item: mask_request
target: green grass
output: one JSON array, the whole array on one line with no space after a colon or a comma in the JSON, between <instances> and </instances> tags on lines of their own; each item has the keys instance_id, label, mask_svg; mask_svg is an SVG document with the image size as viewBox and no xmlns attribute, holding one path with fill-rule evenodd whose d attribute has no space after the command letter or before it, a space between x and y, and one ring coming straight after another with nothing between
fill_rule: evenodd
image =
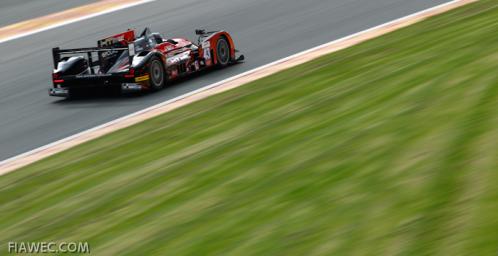
<instances>
[{"instance_id":1,"label":"green grass","mask_svg":"<svg viewBox=\"0 0 498 256\"><path fill-rule=\"evenodd\" d=\"M77 147L0 178L0 254L6 254L7 241L88 241L95 255L454 255L498 255L498 1L484 0L407 28L207 99Z\"/></svg>"}]
</instances>

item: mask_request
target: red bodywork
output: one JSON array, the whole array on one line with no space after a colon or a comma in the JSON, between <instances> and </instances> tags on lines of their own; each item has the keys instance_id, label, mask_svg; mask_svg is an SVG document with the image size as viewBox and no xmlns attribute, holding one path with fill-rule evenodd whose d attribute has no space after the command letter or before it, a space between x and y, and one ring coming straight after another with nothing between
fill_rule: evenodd
<instances>
[{"instance_id":1,"label":"red bodywork","mask_svg":"<svg viewBox=\"0 0 498 256\"><path fill-rule=\"evenodd\" d=\"M186 72L189 73L197 71L202 68L213 66L217 64L218 54L215 46L220 37L225 37L230 46L230 53L231 59L235 59L235 49L232 37L226 31L219 31L205 38L202 43L198 45L187 39L183 38L163 39L163 43L159 43L153 48L157 51L161 53L163 62L167 72L168 79L172 80L178 77L181 73L175 62L170 60L174 59L181 55L188 55L189 59L186 64ZM125 32L111 36L98 42L100 48L109 45L114 45L117 43L121 43L124 47L133 42L136 38L133 29ZM192 46L197 49L193 50ZM203 63L195 63L199 61Z\"/></svg>"},{"instance_id":2,"label":"red bodywork","mask_svg":"<svg viewBox=\"0 0 498 256\"><path fill-rule=\"evenodd\" d=\"M220 37L226 38L230 46L230 55L232 60L235 60L235 49L232 37L227 32L221 31L214 34L198 45L185 38L175 38L167 40L160 44L156 45L155 49L160 52L161 52L164 57L164 61L167 71L169 80L174 79L179 76L180 71L174 67L174 62L169 60L179 57L184 54L190 56L186 66L187 68L187 72L193 72L197 71L203 67L209 67L218 64L217 61L218 54L216 48L216 43Z\"/></svg>"},{"instance_id":3,"label":"red bodywork","mask_svg":"<svg viewBox=\"0 0 498 256\"><path fill-rule=\"evenodd\" d=\"M99 47L112 46L116 44L117 43L121 43L123 47L128 45L128 44L133 42L136 38L135 39L135 34L133 30L128 30L128 31L118 34L109 37L98 41L98 45Z\"/></svg>"}]
</instances>

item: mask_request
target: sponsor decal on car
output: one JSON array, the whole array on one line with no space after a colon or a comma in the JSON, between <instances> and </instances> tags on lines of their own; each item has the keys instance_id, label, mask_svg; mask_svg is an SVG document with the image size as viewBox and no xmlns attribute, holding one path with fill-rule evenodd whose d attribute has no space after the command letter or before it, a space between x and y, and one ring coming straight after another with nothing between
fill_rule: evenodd
<instances>
[{"instance_id":1,"label":"sponsor decal on car","mask_svg":"<svg viewBox=\"0 0 498 256\"><path fill-rule=\"evenodd\" d=\"M209 60L211 59L210 42L208 41L206 41L202 43L203 53L204 53L203 55L204 59Z\"/></svg>"},{"instance_id":2,"label":"sponsor decal on car","mask_svg":"<svg viewBox=\"0 0 498 256\"><path fill-rule=\"evenodd\" d=\"M103 58L108 58L113 56L117 54L119 52L114 50L110 50L108 51L102 52L101 55Z\"/></svg>"},{"instance_id":3,"label":"sponsor decal on car","mask_svg":"<svg viewBox=\"0 0 498 256\"><path fill-rule=\"evenodd\" d=\"M49 95L54 96L60 96L64 97L68 95L69 93L68 89L64 88L49 88Z\"/></svg>"},{"instance_id":4,"label":"sponsor decal on car","mask_svg":"<svg viewBox=\"0 0 498 256\"><path fill-rule=\"evenodd\" d=\"M150 78L148 74L143 76L137 77L135 78L135 82L137 82L148 81Z\"/></svg>"},{"instance_id":5,"label":"sponsor decal on car","mask_svg":"<svg viewBox=\"0 0 498 256\"><path fill-rule=\"evenodd\" d=\"M122 90L127 91L138 91L142 89L142 85L135 83L123 83L121 86Z\"/></svg>"}]
</instances>

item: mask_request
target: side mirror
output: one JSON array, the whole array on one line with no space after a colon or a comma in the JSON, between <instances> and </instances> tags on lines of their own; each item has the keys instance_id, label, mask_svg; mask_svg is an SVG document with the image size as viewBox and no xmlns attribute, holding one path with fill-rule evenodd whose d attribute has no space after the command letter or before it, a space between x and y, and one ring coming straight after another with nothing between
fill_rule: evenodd
<instances>
[{"instance_id":1,"label":"side mirror","mask_svg":"<svg viewBox=\"0 0 498 256\"><path fill-rule=\"evenodd\" d=\"M203 35L207 32L203 29L196 29L195 31L196 35Z\"/></svg>"}]
</instances>

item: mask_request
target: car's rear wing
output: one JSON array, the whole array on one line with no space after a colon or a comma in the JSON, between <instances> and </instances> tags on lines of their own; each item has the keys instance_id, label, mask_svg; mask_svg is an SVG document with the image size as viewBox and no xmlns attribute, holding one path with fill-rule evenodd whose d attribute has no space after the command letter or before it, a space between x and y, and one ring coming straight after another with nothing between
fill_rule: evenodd
<instances>
[{"instance_id":1,"label":"car's rear wing","mask_svg":"<svg viewBox=\"0 0 498 256\"><path fill-rule=\"evenodd\" d=\"M129 43L127 47L93 47L83 48L65 49L61 49L58 47L52 49L52 53L53 59L54 69L57 69L59 63L64 57L77 56L81 56L87 59L88 65L92 74L94 73L94 67L101 67L105 65L106 58L114 53L122 51L128 51L129 61L130 65L135 54L135 48L133 43Z\"/></svg>"}]
</instances>

